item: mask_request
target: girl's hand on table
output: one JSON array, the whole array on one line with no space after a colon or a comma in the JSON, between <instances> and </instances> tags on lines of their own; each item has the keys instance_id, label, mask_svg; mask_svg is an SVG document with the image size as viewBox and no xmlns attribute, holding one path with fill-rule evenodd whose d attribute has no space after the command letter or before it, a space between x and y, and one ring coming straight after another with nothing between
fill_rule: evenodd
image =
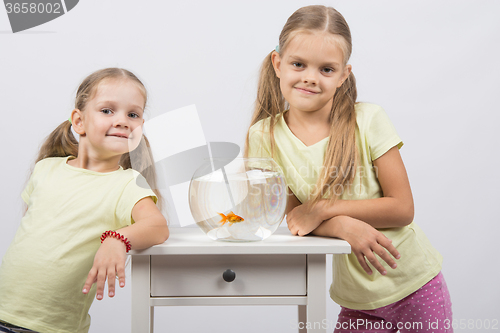
<instances>
[{"instance_id":1,"label":"girl's hand on table","mask_svg":"<svg viewBox=\"0 0 500 333\"><path fill-rule=\"evenodd\" d=\"M292 209L287 215L286 220L289 229L293 235L303 236L310 233L320 225L323 221L320 215L320 209L319 205L315 205L312 209L308 209L308 205L304 204L301 204Z\"/></svg>"},{"instance_id":2,"label":"girl's hand on table","mask_svg":"<svg viewBox=\"0 0 500 333\"><path fill-rule=\"evenodd\" d=\"M126 246L122 241L108 236L102 243L94 258L93 266L90 271L82 291L86 295L94 283L97 283L96 300L103 300L104 287L107 279L108 281L108 297L114 297L115 293L115 285L116 277L118 277L120 287L125 287L125 273L126 251Z\"/></svg>"}]
</instances>

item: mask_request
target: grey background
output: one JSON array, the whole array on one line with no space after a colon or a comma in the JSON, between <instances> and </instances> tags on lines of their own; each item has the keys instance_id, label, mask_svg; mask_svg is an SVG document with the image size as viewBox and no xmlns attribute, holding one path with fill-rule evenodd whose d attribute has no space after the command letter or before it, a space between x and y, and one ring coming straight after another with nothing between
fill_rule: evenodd
<instances>
[{"instance_id":1,"label":"grey background","mask_svg":"<svg viewBox=\"0 0 500 333\"><path fill-rule=\"evenodd\" d=\"M351 1L343 0L317 3L332 5L344 15L351 27L354 47L351 63L358 82L359 100L380 104L385 108L405 143L401 151L410 178L416 206L415 219L444 257L443 270L452 296L454 317L457 321L500 320L499 261L497 247L499 231L499 157L497 129L500 120L498 102L499 79L500 1ZM5 11L0 7L0 105L2 109L0 140L3 146L0 169L3 179L0 194L0 258L4 254L20 223L22 200L19 196L42 139L61 122L68 118L77 86L87 74L102 67L119 66L132 70L142 78L150 94L148 110L150 117L190 104L196 104L207 141L229 141L242 145L251 116L258 70L264 56L276 46L279 33L287 18L297 8L311 3L307 1L177 1L85 0L62 17L24 32L12 34ZM195 307L159 308L156 312L158 332L187 332L296 332L291 325L297 318L295 307ZM130 279L124 290L119 290L115 299L107 299L93 304L91 332L130 332ZM329 300L327 319L335 322L339 307ZM482 330L458 329L473 332Z\"/></svg>"}]
</instances>

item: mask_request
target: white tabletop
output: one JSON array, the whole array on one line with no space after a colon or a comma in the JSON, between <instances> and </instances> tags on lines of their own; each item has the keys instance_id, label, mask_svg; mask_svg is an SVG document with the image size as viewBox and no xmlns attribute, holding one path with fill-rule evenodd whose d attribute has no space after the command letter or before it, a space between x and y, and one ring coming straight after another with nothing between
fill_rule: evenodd
<instances>
[{"instance_id":1,"label":"white tabletop","mask_svg":"<svg viewBox=\"0 0 500 333\"><path fill-rule=\"evenodd\" d=\"M350 253L351 249L349 244L344 240L333 238L314 236L307 236L301 237L291 235L287 228L281 227L272 235L268 238L262 241L246 242L238 242L216 241L211 239L198 228L184 227L172 227L170 230L170 236L168 240L162 244L158 245L142 250L134 250L130 251L130 255L173 255L236 254L333 254Z\"/></svg>"}]
</instances>

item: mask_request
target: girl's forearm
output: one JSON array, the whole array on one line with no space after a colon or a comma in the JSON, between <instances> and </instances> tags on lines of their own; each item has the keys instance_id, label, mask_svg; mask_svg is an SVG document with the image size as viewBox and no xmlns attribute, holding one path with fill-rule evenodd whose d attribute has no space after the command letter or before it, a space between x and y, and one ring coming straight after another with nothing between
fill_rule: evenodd
<instances>
[{"instance_id":1,"label":"girl's forearm","mask_svg":"<svg viewBox=\"0 0 500 333\"><path fill-rule=\"evenodd\" d=\"M413 200L402 200L391 197L382 197L377 199L357 200L338 200L332 205L328 203L328 200L324 200L319 203L317 209L320 209L321 219L326 220L336 216L344 215L361 220L376 228L381 228L402 227L411 223L413 220L414 213Z\"/></svg>"},{"instance_id":2,"label":"girl's forearm","mask_svg":"<svg viewBox=\"0 0 500 333\"><path fill-rule=\"evenodd\" d=\"M312 235L327 237L331 237L342 238L343 240L342 233L342 222L340 219L336 218L331 218L327 220L322 222L318 227L311 232Z\"/></svg>"},{"instance_id":3,"label":"girl's forearm","mask_svg":"<svg viewBox=\"0 0 500 333\"><path fill-rule=\"evenodd\" d=\"M131 242L132 248L134 250L142 249L150 247L154 245L160 244L167 240L169 236L169 230L165 219L161 216L151 216L145 221L137 221L133 224L124 228L116 230Z\"/></svg>"}]
</instances>

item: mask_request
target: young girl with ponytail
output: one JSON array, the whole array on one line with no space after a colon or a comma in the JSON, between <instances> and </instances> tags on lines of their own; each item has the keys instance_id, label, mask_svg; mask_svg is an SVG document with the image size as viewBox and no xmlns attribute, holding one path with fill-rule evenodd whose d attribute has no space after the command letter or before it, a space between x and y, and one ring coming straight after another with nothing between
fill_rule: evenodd
<instances>
[{"instance_id":1,"label":"young girl with ponytail","mask_svg":"<svg viewBox=\"0 0 500 333\"><path fill-rule=\"evenodd\" d=\"M165 241L169 234L167 223L156 204L162 200L156 191L155 176L148 141L142 134L143 116L147 98L145 87L133 73L120 68L107 68L93 73L84 80L77 91L75 107L69 118L53 131L42 146L34 170L21 196L28 206L15 237L3 259L0 268L0 332L88 332L90 323L89 309L94 297L101 301L106 280L108 281L108 297L115 296L115 281L124 286L126 253L131 249L143 249ZM80 136L78 142L73 135L71 128Z\"/></svg>"},{"instance_id":2,"label":"young girl with ponytail","mask_svg":"<svg viewBox=\"0 0 500 333\"><path fill-rule=\"evenodd\" d=\"M413 221L414 210L412 195L407 175L399 151L403 144L384 110L378 105L357 102L356 82L348 61L352 50L350 30L343 16L333 8L322 6L307 6L299 9L288 19L279 37L279 45L266 58L261 70L254 116L247 136L246 155L252 157L273 157L283 170L290 190L286 221L292 234L302 236L309 234L343 238L351 244L352 254L333 257L333 281L330 291L331 298L342 306L335 332L423 332L432 327L432 332L451 332L451 300L441 272L442 257L432 246L423 232Z\"/></svg>"}]
</instances>

